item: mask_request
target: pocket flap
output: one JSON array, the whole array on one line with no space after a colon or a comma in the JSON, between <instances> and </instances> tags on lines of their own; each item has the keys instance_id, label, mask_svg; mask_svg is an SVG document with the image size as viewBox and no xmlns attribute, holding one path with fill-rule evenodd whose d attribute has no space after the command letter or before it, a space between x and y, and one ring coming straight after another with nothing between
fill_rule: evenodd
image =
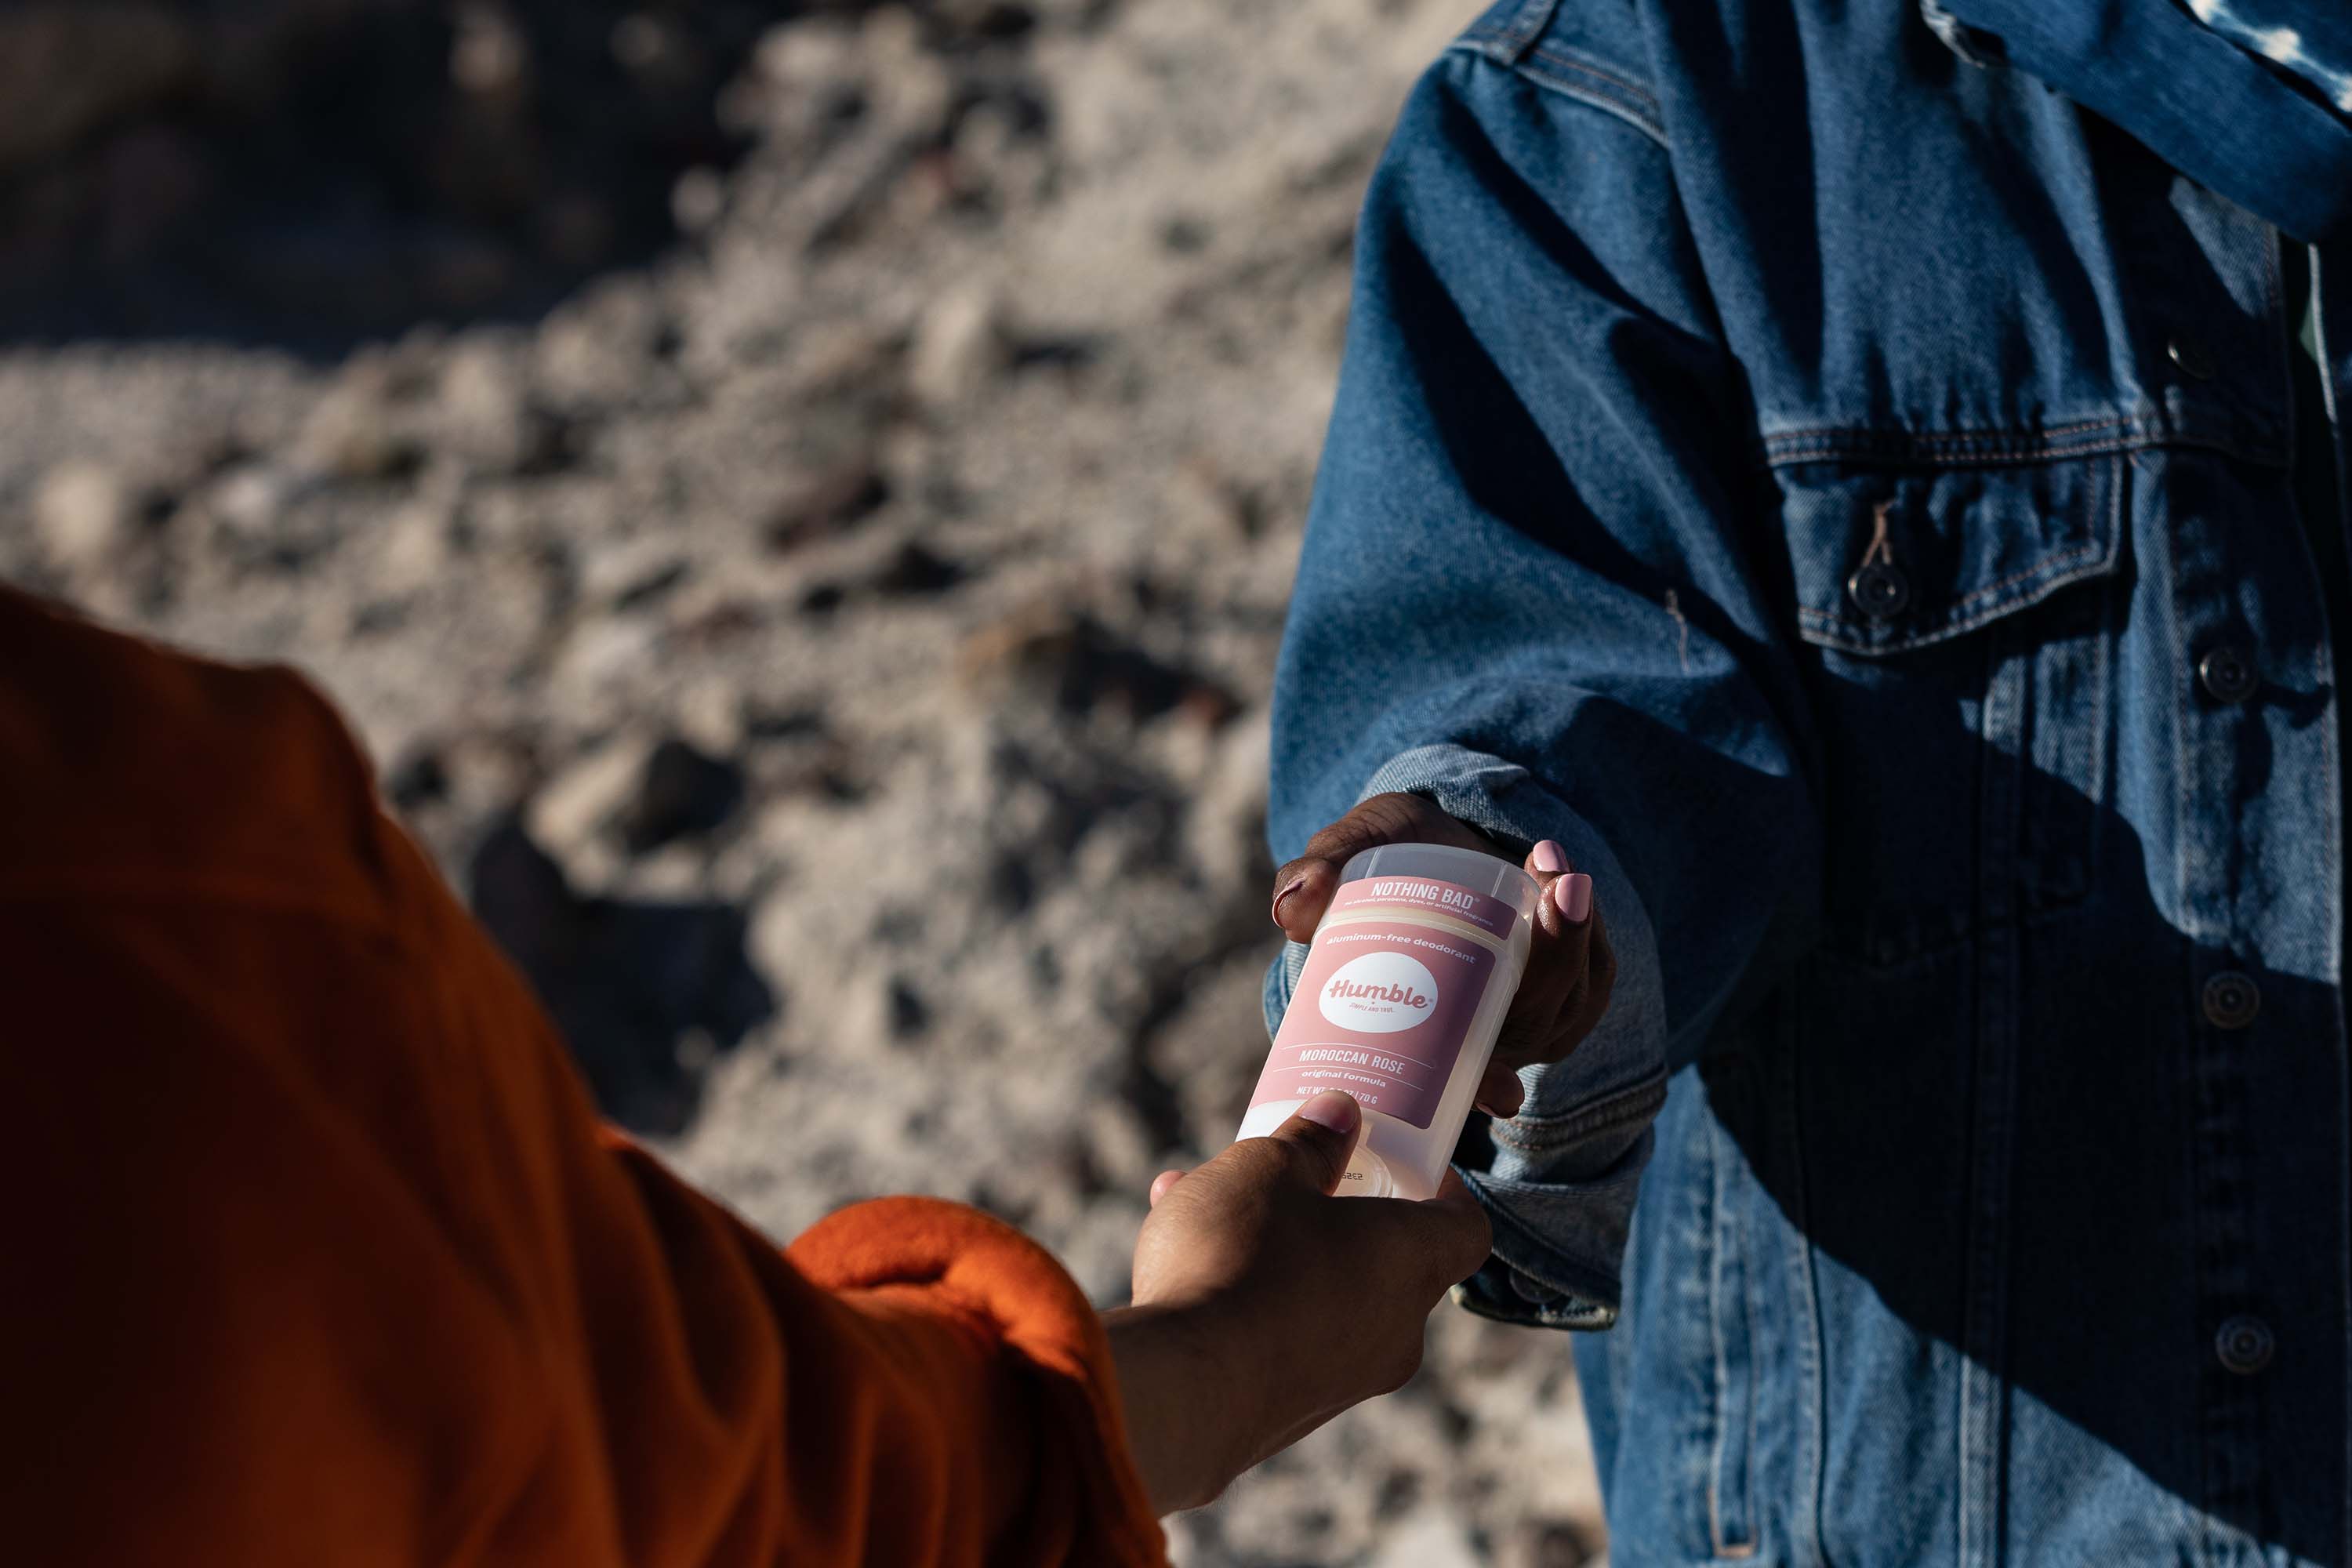
<instances>
[{"instance_id":1,"label":"pocket flap","mask_svg":"<svg viewBox=\"0 0 2352 1568\"><path fill-rule=\"evenodd\" d=\"M1894 468L1843 463L1802 463L1778 469L1802 637L1817 645L1867 656L1891 654L1965 634L2079 581L2113 573L2120 563L2123 453L2086 459L1999 468Z\"/></svg>"}]
</instances>

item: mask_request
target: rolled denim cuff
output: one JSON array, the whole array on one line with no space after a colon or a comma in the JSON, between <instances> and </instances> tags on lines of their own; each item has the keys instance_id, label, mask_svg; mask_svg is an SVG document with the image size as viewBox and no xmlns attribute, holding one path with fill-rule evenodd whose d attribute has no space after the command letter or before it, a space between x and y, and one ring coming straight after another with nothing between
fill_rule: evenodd
<instances>
[{"instance_id":1,"label":"rolled denim cuff","mask_svg":"<svg viewBox=\"0 0 2352 1568\"><path fill-rule=\"evenodd\" d=\"M1493 1124L1491 1169L1456 1167L1494 1225L1493 1256L1486 1266L1454 1291L1456 1301L1480 1314L1534 1326L1593 1329L1612 1325L1620 1305L1622 1257L1642 1171L1653 1147L1650 1128L1666 1095L1666 1031L1655 941L1646 910L1608 847L1584 820L1522 766L1464 747L1445 744L1415 748L1391 760L1363 786L1362 796L1395 791L1416 793L1508 845L1523 847L1548 837L1562 844L1573 866L1591 876L1618 966L1612 1001L1602 1019L1566 1061L1521 1070L1526 1098L1519 1115ZM1290 942L1268 969L1264 1006L1269 1032L1276 1028L1306 958L1306 946Z\"/></svg>"}]
</instances>

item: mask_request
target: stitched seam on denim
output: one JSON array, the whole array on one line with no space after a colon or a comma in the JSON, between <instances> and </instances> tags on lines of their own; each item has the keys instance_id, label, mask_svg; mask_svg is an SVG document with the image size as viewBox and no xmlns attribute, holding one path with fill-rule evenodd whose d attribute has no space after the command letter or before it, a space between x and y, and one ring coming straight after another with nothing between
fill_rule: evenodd
<instances>
[{"instance_id":1,"label":"stitched seam on denim","mask_svg":"<svg viewBox=\"0 0 2352 1568\"><path fill-rule=\"evenodd\" d=\"M2003 1493L2001 1398L2007 1373L2004 1335L2010 1236L2010 1173L2014 1146L2019 1040L2013 1002L2019 981L2015 868L1989 849L1973 858L1972 908L1991 931L1977 943L1969 971L1978 1002L1969 1035L1973 1050L1968 1123L1972 1142L1964 1176L1967 1196L1957 1446L1956 1540L1961 1568L1993 1568L2000 1557L1997 1530ZM2014 844L2024 828L2024 774L2029 767L2027 723L2038 651L2013 624L1994 633L1984 644L1985 675L1977 738L1988 760L1976 788L1979 833L1989 845Z\"/></svg>"},{"instance_id":2,"label":"stitched seam on denim","mask_svg":"<svg viewBox=\"0 0 2352 1568\"><path fill-rule=\"evenodd\" d=\"M1563 1319L1613 1321L1618 1311L1609 1295L1620 1289L1614 1279L1591 1277L1592 1271L1581 1265L1569 1264L1570 1271L1589 1277L1575 1285L1543 1279L1498 1254L1492 1254L1481 1268L1460 1285L1466 1294L1492 1301L1497 1313L1519 1313L1508 1321L1526 1322L1531 1318L1548 1326L1558 1326ZM1559 1293L1558 1299L1547 1303L1530 1300L1511 1287L1507 1279L1497 1286L1493 1277L1496 1269ZM1556 1264L1568 1261L1551 1255L1546 1261ZM1483 1282L1489 1288L1484 1290L1466 1289ZM1525 1229L1513 1221L1513 1230Z\"/></svg>"},{"instance_id":3,"label":"stitched seam on denim","mask_svg":"<svg viewBox=\"0 0 2352 1568\"><path fill-rule=\"evenodd\" d=\"M1512 68L1517 75L1539 87L1612 114L1633 127L1664 148L1669 144L1663 126L1643 110L1640 105L1625 101L1613 88L1597 87L1553 74L1538 67L1522 62Z\"/></svg>"},{"instance_id":4,"label":"stitched seam on denim","mask_svg":"<svg viewBox=\"0 0 2352 1568\"><path fill-rule=\"evenodd\" d=\"M1976 591L1953 604L1954 614L1937 626L1887 643L1868 646L1824 637L1819 643L1859 653L1898 651L1938 637L1965 635L2065 584L2093 574L2095 565L2071 574L2067 569L2078 562L2099 562L2103 554L2111 556L2121 532L2121 475L2110 475L2107 537L2091 541L2080 548L2055 555ZM1840 615L1800 605L1799 619L1830 626L1852 624ZM1998 596L2013 585L2032 582L2030 590L2003 599Z\"/></svg>"},{"instance_id":5,"label":"stitched seam on denim","mask_svg":"<svg viewBox=\"0 0 2352 1568\"><path fill-rule=\"evenodd\" d=\"M1538 45L1528 52L1529 56L1569 70L1599 78L1619 89L1635 104L1662 124L1661 104L1654 94L1638 83L1565 49Z\"/></svg>"},{"instance_id":6,"label":"stitched seam on denim","mask_svg":"<svg viewBox=\"0 0 2352 1568\"><path fill-rule=\"evenodd\" d=\"M1740 1559L1754 1555L1754 1540L1727 1540L1722 1519L1722 1500L1725 1489L1727 1414L1730 1374L1724 1331L1726 1259L1736 1250L1726 1242L1727 1209L1722 1147L1730 1138L1718 1121L1705 1118L1709 1146L1709 1315L1715 1362L1714 1438L1706 1487L1711 1552L1717 1558ZM1748 1454L1752 1459L1754 1338L1752 1320L1748 1324L1751 1396L1742 1403L1750 1434ZM1739 1310L1747 1312L1747 1293L1743 1278ZM1752 1492L1752 1471L1746 1466L1751 1484L1741 1490ZM1747 1518L1753 1519L1752 1502Z\"/></svg>"},{"instance_id":7,"label":"stitched seam on denim","mask_svg":"<svg viewBox=\"0 0 2352 1568\"><path fill-rule=\"evenodd\" d=\"M2063 575L1999 603L1986 605L1969 616L1944 623L1898 639L1879 643L1869 643L1822 633L1817 636L1810 626L1801 626L1801 635L1811 644L1866 656L1901 652L1979 630L2015 610L2037 603L2050 592L2098 574L2095 568Z\"/></svg>"},{"instance_id":8,"label":"stitched seam on denim","mask_svg":"<svg viewBox=\"0 0 2352 1568\"><path fill-rule=\"evenodd\" d=\"M2156 437L2126 437L2027 447L1933 450L1885 447L1865 447L1833 442L1806 447L1768 447L1768 461L1773 466L1832 458L1913 464L1930 467L2005 466L2023 461L2048 460L2105 454L2161 444Z\"/></svg>"},{"instance_id":9,"label":"stitched seam on denim","mask_svg":"<svg viewBox=\"0 0 2352 1568\"><path fill-rule=\"evenodd\" d=\"M1589 1121L1614 1121L1622 1106L1664 1096L1666 1075L1662 1068L1646 1077L1607 1091L1570 1110L1526 1116L1517 1120L1527 1126L1545 1128L1573 1128Z\"/></svg>"},{"instance_id":10,"label":"stitched seam on denim","mask_svg":"<svg viewBox=\"0 0 2352 1568\"><path fill-rule=\"evenodd\" d=\"M2179 426L2163 431L2137 430L2125 437L2072 444L1989 447L1980 450L1934 450L1910 445L1917 437L1884 437L1867 442L1843 437L1864 436L1866 432L1834 433L1839 438L1802 447L1786 445L1801 432L1765 437L1765 464L1774 468L1827 459L1856 463L1940 468L2001 466L2168 447L2198 447L2269 467L2280 467L2287 461L2275 446L2237 439L2228 435L2189 426Z\"/></svg>"},{"instance_id":11,"label":"stitched seam on denim","mask_svg":"<svg viewBox=\"0 0 2352 1568\"><path fill-rule=\"evenodd\" d=\"M1614 89L1599 88L1553 75L1540 68L1523 62L1512 68L1523 78L1560 95L1613 113L1663 146L1668 145L1663 126L1642 110L1641 106L1625 101Z\"/></svg>"},{"instance_id":12,"label":"stitched seam on denim","mask_svg":"<svg viewBox=\"0 0 2352 1568\"><path fill-rule=\"evenodd\" d=\"M2346 1022L2342 985L2343 923L2342 900L2336 900L2330 940L2326 951L2337 960L2335 1011L2340 1031ZM2333 363L2332 320L2326 311L2324 291L2312 316L2317 361L2323 364ZM2339 1163L2339 1237L2352 1237L2352 1185L2343 1163ZM2339 730L2322 728L2321 743L2330 753L2337 775L2346 763ZM2352 1084L2339 1074L2338 1125L2352 1125ZM2348 1298L2352 1296L2352 1253L2339 1241L2337 1263L2339 1280ZM2344 823L2339 792L2330 802L2336 805L2335 865L2343 866ZM2325 415L2341 424L2340 400L2332 378L2326 378ZM2333 649L2323 641L2319 655L2327 667L2329 685L2336 688L2347 672L2336 668ZM2338 464L2336 494L2340 509L2352 491L2347 491L2343 466ZM2347 1561L2352 1561L2352 1510L2347 1510L2345 1552ZM2347 1447L2345 1483L2352 1492L2352 1447ZM2282 265L2279 241L2270 244L2275 268ZM2315 272L2320 268L2322 258L2312 257ZM2314 279L2324 284L2324 275Z\"/></svg>"},{"instance_id":13,"label":"stitched seam on denim","mask_svg":"<svg viewBox=\"0 0 2352 1568\"><path fill-rule=\"evenodd\" d=\"M2078 549L2050 557L2032 566L1978 590L1953 603L1955 611L1966 609L1967 613L1949 616L1930 629L1942 632L1971 628L1982 621L1970 619L1980 607L1991 608L1988 596L1997 596L2009 587L2053 572L2060 572L2075 562L2097 555L2107 547L2105 542L2095 541ZM1846 617L1839 614L1800 605L1800 617L1828 625L1846 624Z\"/></svg>"},{"instance_id":14,"label":"stitched seam on denim","mask_svg":"<svg viewBox=\"0 0 2352 1568\"><path fill-rule=\"evenodd\" d=\"M1502 1303L1465 1285L1456 1285L1453 1293L1456 1305L1476 1316L1517 1326L1574 1331L1590 1331L1610 1328L1617 1320L1617 1310L1607 1305L1590 1302L1573 1295L1565 1298L1565 1308L1549 1307L1533 1302Z\"/></svg>"},{"instance_id":15,"label":"stitched seam on denim","mask_svg":"<svg viewBox=\"0 0 2352 1568\"><path fill-rule=\"evenodd\" d=\"M1503 40L1515 58L1525 50L1528 45L1549 25L1557 7L1558 0L1522 0L1509 25L1502 30Z\"/></svg>"},{"instance_id":16,"label":"stitched seam on denim","mask_svg":"<svg viewBox=\"0 0 2352 1568\"><path fill-rule=\"evenodd\" d=\"M1493 54L1501 64L1513 64L1528 43L1545 28L1557 6L1557 0L1522 0L1508 25L1495 23L1489 15L1479 18L1456 37L1450 47L1468 47Z\"/></svg>"},{"instance_id":17,"label":"stitched seam on denim","mask_svg":"<svg viewBox=\"0 0 2352 1568\"><path fill-rule=\"evenodd\" d=\"M1594 82L1573 80L1522 60L1509 59L1493 49L1458 43L1452 47L1505 68L1537 86L1619 118L1664 148L1669 145L1663 124L1637 100L1630 99L1613 77L1566 60L1549 51L1537 51L1547 59L1593 77Z\"/></svg>"},{"instance_id":18,"label":"stitched seam on denim","mask_svg":"<svg viewBox=\"0 0 2352 1568\"><path fill-rule=\"evenodd\" d=\"M1549 26L1558 10L1561 0L1518 0L1507 24L1491 20L1496 7L1491 7L1458 37L1457 42L1475 41L1495 45L1500 64L1515 65Z\"/></svg>"},{"instance_id":19,"label":"stitched seam on denim","mask_svg":"<svg viewBox=\"0 0 2352 1568\"><path fill-rule=\"evenodd\" d=\"M2051 437L2075 435L2092 431L2129 429L2135 422L2127 417L2074 421L2054 426L2002 426L1942 431L1891 431L1871 426L1806 426L1766 435L1767 445L1805 438L1852 437L1899 443L1955 444L1984 440L2018 440L2034 443Z\"/></svg>"},{"instance_id":20,"label":"stitched seam on denim","mask_svg":"<svg viewBox=\"0 0 2352 1568\"><path fill-rule=\"evenodd\" d=\"M1484 1206L1491 1223L1507 1228L1525 1245L1525 1253L1541 1260L1544 1268L1532 1267L1499 1251L1493 1255L1541 1285L1567 1296L1607 1306L1605 1295L1590 1288L1591 1281L1607 1278L1604 1271L1595 1269L1549 1243L1528 1225L1491 1199ZM1587 1276L1585 1282L1571 1284L1553 1276L1549 1270L1563 1270L1568 1274Z\"/></svg>"},{"instance_id":21,"label":"stitched seam on denim","mask_svg":"<svg viewBox=\"0 0 2352 1568\"><path fill-rule=\"evenodd\" d=\"M1666 1081L1663 1073L1564 1116L1514 1119L1514 1122L1494 1121L1489 1131L1495 1141L1519 1152L1554 1149L1651 1117L1666 1098ZM1529 1125L1524 1133L1512 1130L1521 1119Z\"/></svg>"},{"instance_id":22,"label":"stitched seam on denim","mask_svg":"<svg viewBox=\"0 0 2352 1568\"><path fill-rule=\"evenodd\" d=\"M1793 1405L1801 1436L1793 1457L1798 1506L1789 1510L1794 1562L1825 1565L1829 1557L1822 1543L1825 1514L1828 1401L1823 1374L1827 1355L1817 1260L1807 1194L1809 1174L1800 1134L1801 1079L1805 1066L1801 1045L1804 1023L1795 986L1784 984L1778 996L1771 1040L1777 1050L1765 1066L1772 1142L1782 1165L1775 1173L1790 1189L1783 1206L1784 1223L1775 1228L1782 1242L1790 1310L1795 1329L1789 1341L1799 1380Z\"/></svg>"}]
</instances>

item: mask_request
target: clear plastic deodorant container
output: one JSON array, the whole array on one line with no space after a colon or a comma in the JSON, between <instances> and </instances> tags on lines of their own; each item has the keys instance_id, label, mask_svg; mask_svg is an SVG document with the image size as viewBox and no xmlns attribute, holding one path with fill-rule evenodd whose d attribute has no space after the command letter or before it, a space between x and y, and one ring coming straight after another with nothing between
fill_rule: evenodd
<instances>
[{"instance_id":1,"label":"clear plastic deodorant container","mask_svg":"<svg viewBox=\"0 0 2352 1568\"><path fill-rule=\"evenodd\" d=\"M1269 1134L1315 1093L1333 1089L1351 1094L1364 1109L1364 1128L1339 1191L1345 1195L1425 1198L1435 1194L1526 964L1540 886L1517 866L1489 854L1448 847L1404 843L1368 849L1349 859L1328 910L1321 921L1237 1138Z\"/></svg>"}]
</instances>

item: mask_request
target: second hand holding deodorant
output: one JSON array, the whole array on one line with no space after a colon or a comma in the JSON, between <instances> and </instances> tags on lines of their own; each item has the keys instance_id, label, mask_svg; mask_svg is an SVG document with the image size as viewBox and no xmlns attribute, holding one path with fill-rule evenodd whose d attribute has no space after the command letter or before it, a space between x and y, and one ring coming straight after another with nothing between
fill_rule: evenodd
<instances>
[{"instance_id":1,"label":"second hand holding deodorant","mask_svg":"<svg viewBox=\"0 0 2352 1568\"><path fill-rule=\"evenodd\" d=\"M1270 1134L1316 1092L1334 1089L1352 1095L1364 1110L1364 1128L1338 1191L1343 1195L1428 1198L1436 1192L1526 965L1541 886L1518 866L1476 850L1402 843L1364 850L1346 862L1334 899L1320 923L1236 1139Z\"/></svg>"}]
</instances>

